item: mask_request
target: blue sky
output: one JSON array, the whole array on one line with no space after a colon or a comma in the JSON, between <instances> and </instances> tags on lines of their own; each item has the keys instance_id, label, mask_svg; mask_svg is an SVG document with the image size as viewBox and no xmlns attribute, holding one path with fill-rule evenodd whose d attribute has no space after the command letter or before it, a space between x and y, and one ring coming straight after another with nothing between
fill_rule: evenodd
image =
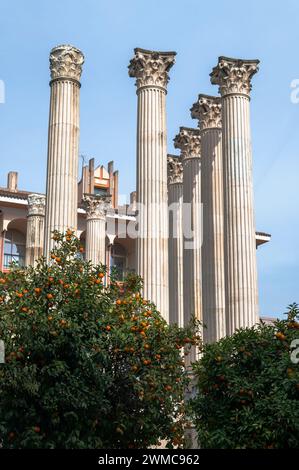
<instances>
[{"instance_id":1,"label":"blue sky","mask_svg":"<svg viewBox=\"0 0 299 470\"><path fill-rule=\"evenodd\" d=\"M81 91L81 131L80 152L89 157L95 157L97 163L105 163L112 159L120 173L120 192L126 194L135 189L135 159L136 99L134 81L128 77L127 68L134 47L162 50L174 50L178 53L176 64L172 69L167 100L169 152L174 152L172 141L180 126L195 126L196 122L190 118L189 109L200 93L217 93L217 88L209 84L209 74L219 55L246 58L257 58L261 60L260 73L254 77L252 97L252 126L256 219L257 230L272 233L272 242L258 250L261 315L279 315L290 302L299 301L298 283L299 279L298 218L299 196L299 105L291 102L291 82L299 76L299 4L297 0L286 0L274 3L257 1L217 0L210 2L199 0L106 0L41 0L14 1L2 0L0 7L0 78L6 85L6 103L0 105L0 186L6 186L6 173L10 170L20 171L19 188L35 191L45 191L49 86L48 56L50 48L61 43L72 43L86 54Z\"/></svg>"}]
</instances>

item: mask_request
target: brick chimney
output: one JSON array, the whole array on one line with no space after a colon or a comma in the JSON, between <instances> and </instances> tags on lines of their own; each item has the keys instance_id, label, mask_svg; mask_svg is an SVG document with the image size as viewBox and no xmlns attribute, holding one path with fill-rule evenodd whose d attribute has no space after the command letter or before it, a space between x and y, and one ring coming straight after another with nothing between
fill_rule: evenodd
<instances>
[{"instance_id":1,"label":"brick chimney","mask_svg":"<svg viewBox=\"0 0 299 470\"><path fill-rule=\"evenodd\" d=\"M10 189L8 190L17 192L18 180L18 172L11 171L8 173L7 182L7 189Z\"/></svg>"}]
</instances>

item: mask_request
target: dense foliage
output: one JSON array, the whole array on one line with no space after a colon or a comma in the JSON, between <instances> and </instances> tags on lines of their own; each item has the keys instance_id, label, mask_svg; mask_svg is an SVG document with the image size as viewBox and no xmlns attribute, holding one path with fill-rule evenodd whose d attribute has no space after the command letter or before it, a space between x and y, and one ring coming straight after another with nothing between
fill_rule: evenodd
<instances>
[{"instance_id":1,"label":"dense foliage","mask_svg":"<svg viewBox=\"0 0 299 470\"><path fill-rule=\"evenodd\" d=\"M299 349L292 351L292 346L296 347L294 340L299 340L299 308L295 304L290 307L286 320L277 321L274 325L262 324L254 328L241 330L215 344L205 346L202 359L194 366L198 381L198 394L192 403L192 407L200 445L204 448L299 448Z\"/></svg>"},{"instance_id":2,"label":"dense foliage","mask_svg":"<svg viewBox=\"0 0 299 470\"><path fill-rule=\"evenodd\" d=\"M135 448L156 445L163 439L167 440L169 446L182 446L185 422L183 400L187 379L183 364L183 351L198 341L191 327L184 330L174 326L168 326L156 310L154 305L143 299L140 293L141 283L139 278L131 276L121 286L112 278L109 287L105 287L105 266L94 267L81 259L78 239L69 231L63 235L55 233L56 246L52 253L50 265L41 259L35 268L21 269L13 266L9 273L0 273L0 338L4 340L6 349L6 364L0 364L0 447L7 448Z\"/></svg>"}]
</instances>

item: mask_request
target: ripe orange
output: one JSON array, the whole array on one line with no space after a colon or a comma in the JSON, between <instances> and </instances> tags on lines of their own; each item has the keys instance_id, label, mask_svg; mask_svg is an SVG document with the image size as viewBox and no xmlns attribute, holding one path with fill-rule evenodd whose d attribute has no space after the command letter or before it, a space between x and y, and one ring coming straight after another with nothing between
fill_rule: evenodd
<instances>
[{"instance_id":1,"label":"ripe orange","mask_svg":"<svg viewBox=\"0 0 299 470\"><path fill-rule=\"evenodd\" d=\"M48 316L48 321L52 321L53 319L53 317L52 316Z\"/></svg>"},{"instance_id":2,"label":"ripe orange","mask_svg":"<svg viewBox=\"0 0 299 470\"><path fill-rule=\"evenodd\" d=\"M40 427L38 426L36 426L33 428L34 432L39 433L40 431Z\"/></svg>"},{"instance_id":3,"label":"ripe orange","mask_svg":"<svg viewBox=\"0 0 299 470\"><path fill-rule=\"evenodd\" d=\"M145 344L144 347L144 348L148 350L151 349L150 345L149 344Z\"/></svg>"},{"instance_id":4,"label":"ripe orange","mask_svg":"<svg viewBox=\"0 0 299 470\"><path fill-rule=\"evenodd\" d=\"M40 288L35 288L34 290L36 294L40 294L40 293L42 289Z\"/></svg>"},{"instance_id":5,"label":"ripe orange","mask_svg":"<svg viewBox=\"0 0 299 470\"><path fill-rule=\"evenodd\" d=\"M116 303L117 305L121 305L122 303L123 302L119 299L117 299Z\"/></svg>"},{"instance_id":6,"label":"ripe orange","mask_svg":"<svg viewBox=\"0 0 299 470\"><path fill-rule=\"evenodd\" d=\"M106 331L110 331L111 330L111 326L109 325L106 326Z\"/></svg>"},{"instance_id":7,"label":"ripe orange","mask_svg":"<svg viewBox=\"0 0 299 470\"><path fill-rule=\"evenodd\" d=\"M275 333L277 334L275 335L278 340L284 341L286 338L286 336L281 332L277 332L279 333Z\"/></svg>"},{"instance_id":8,"label":"ripe orange","mask_svg":"<svg viewBox=\"0 0 299 470\"><path fill-rule=\"evenodd\" d=\"M53 295L50 293L48 293L46 297L50 300L51 299L53 299Z\"/></svg>"},{"instance_id":9,"label":"ripe orange","mask_svg":"<svg viewBox=\"0 0 299 470\"><path fill-rule=\"evenodd\" d=\"M101 272L98 274L99 279L100 278L104 278L105 276L105 274Z\"/></svg>"},{"instance_id":10,"label":"ripe orange","mask_svg":"<svg viewBox=\"0 0 299 470\"><path fill-rule=\"evenodd\" d=\"M56 257L53 253L51 256L51 259L56 259ZM54 238L54 237L53 236L53 238Z\"/></svg>"}]
</instances>

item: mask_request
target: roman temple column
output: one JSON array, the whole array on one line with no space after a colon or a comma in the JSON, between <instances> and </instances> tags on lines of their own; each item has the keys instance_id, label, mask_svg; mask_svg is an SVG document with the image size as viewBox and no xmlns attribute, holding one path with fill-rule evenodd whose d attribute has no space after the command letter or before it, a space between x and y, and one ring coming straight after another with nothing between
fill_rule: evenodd
<instances>
[{"instance_id":1,"label":"roman temple column","mask_svg":"<svg viewBox=\"0 0 299 470\"><path fill-rule=\"evenodd\" d=\"M183 252L183 268L184 312L184 323L188 324L192 316L202 322L202 281L201 258L202 228L201 182L201 144L200 131L197 129L181 127L179 134L175 137L174 142L175 147L180 149L183 165L183 239L184 243ZM189 360L193 362L196 358L195 348L192 348L192 353Z\"/></svg>"},{"instance_id":2,"label":"roman temple column","mask_svg":"<svg viewBox=\"0 0 299 470\"><path fill-rule=\"evenodd\" d=\"M26 245L25 262L26 266L30 265L34 266L36 260L43 255L44 231L45 208L46 200L46 196L39 194L28 194L28 207L27 224Z\"/></svg>"},{"instance_id":3,"label":"roman temple column","mask_svg":"<svg viewBox=\"0 0 299 470\"><path fill-rule=\"evenodd\" d=\"M110 205L111 196L94 196L86 195L83 199L83 204L86 211L86 260L91 262L95 265L102 263L102 264L106 264L106 251L105 247L106 229L106 213Z\"/></svg>"},{"instance_id":4,"label":"roman temple column","mask_svg":"<svg viewBox=\"0 0 299 470\"><path fill-rule=\"evenodd\" d=\"M169 321L168 262L168 216L167 193L167 159L166 118L166 89L169 78L168 73L174 62L175 52L159 52L149 51L137 48L129 66L129 75L136 78L138 102L137 129L137 219L138 223L137 250L137 271L144 281L144 297L154 302L165 319Z\"/></svg>"},{"instance_id":5,"label":"roman temple column","mask_svg":"<svg viewBox=\"0 0 299 470\"><path fill-rule=\"evenodd\" d=\"M167 155L168 173L168 194L169 216L169 317L170 323L175 323L182 327L184 326L183 307L183 229L182 225L183 193L183 171L181 158L173 155Z\"/></svg>"},{"instance_id":6,"label":"roman temple column","mask_svg":"<svg viewBox=\"0 0 299 470\"><path fill-rule=\"evenodd\" d=\"M191 109L191 117L200 121L198 126L201 130L201 173L203 216L202 270L202 289L203 321L206 327L203 331L204 342L214 342L225 336L226 332L225 323L225 292L224 269L224 259L223 194L222 138L221 121L221 98L204 95L199 95L198 100Z\"/></svg>"},{"instance_id":7,"label":"roman temple column","mask_svg":"<svg viewBox=\"0 0 299 470\"><path fill-rule=\"evenodd\" d=\"M220 57L218 64L211 73L211 82L218 85L222 98L223 161L224 183L224 239L225 261L226 309L226 333L231 336L237 328L253 326L258 320L258 297L256 251L253 193L252 158L250 119L250 101L251 79L258 70L259 60L243 60Z\"/></svg>"},{"instance_id":8,"label":"roman temple column","mask_svg":"<svg viewBox=\"0 0 299 470\"><path fill-rule=\"evenodd\" d=\"M53 246L52 231L57 230L63 232L68 229L77 230L77 197L79 130L79 100L80 80L84 58L81 51L72 46L62 45L52 49L50 54L51 88L48 145L47 186L47 195L45 229L45 255L47 259Z\"/></svg>"}]
</instances>

